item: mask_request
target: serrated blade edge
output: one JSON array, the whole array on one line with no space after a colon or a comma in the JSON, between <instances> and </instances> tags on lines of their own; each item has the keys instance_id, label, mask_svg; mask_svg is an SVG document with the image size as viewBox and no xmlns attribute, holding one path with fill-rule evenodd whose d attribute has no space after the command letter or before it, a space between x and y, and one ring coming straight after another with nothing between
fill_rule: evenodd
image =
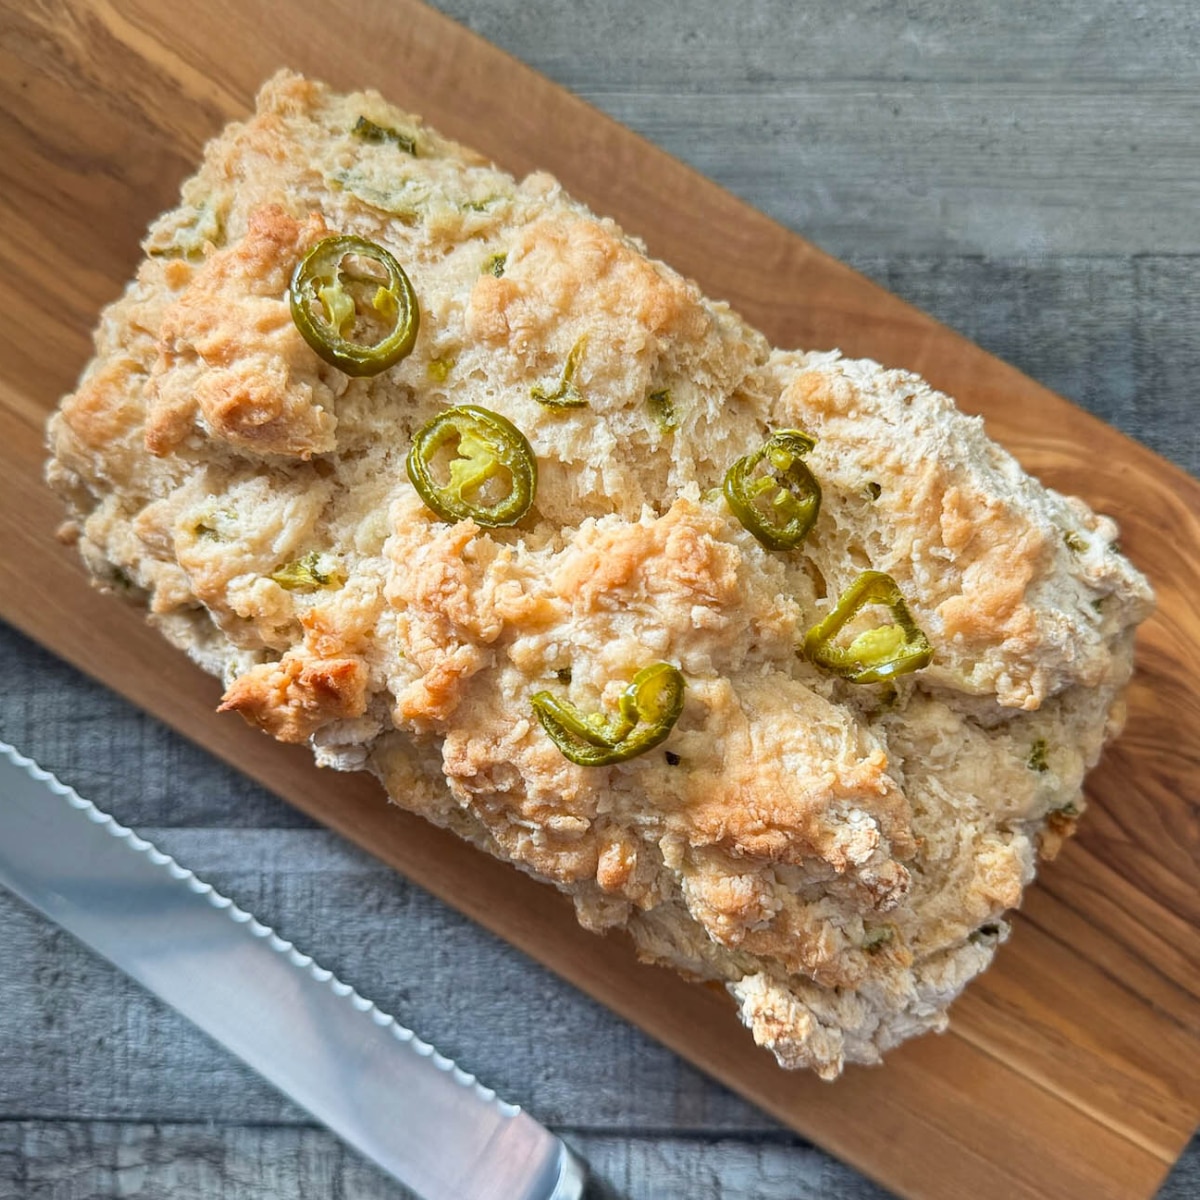
<instances>
[{"instance_id":1,"label":"serrated blade edge","mask_svg":"<svg viewBox=\"0 0 1200 1200\"><path fill-rule=\"evenodd\" d=\"M277 933L128 827L122 824L0 739L0 882L164 999L397 1179L428 1200L571 1200L582 1195L583 1170L559 1139Z\"/></svg>"}]
</instances>

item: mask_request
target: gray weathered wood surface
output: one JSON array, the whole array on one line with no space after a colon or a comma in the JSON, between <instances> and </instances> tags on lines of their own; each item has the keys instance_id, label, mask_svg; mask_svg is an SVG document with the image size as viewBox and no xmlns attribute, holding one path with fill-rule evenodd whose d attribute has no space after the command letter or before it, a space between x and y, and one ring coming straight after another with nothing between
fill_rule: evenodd
<instances>
[{"instance_id":1,"label":"gray weathered wood surface","mask_svg":"<svg viewBox=\"0 0 1200 1200\"><path fill-rule=\"evenodd\" d=\"M546 0L440 0L445 10L903 296L1195 473L1200 473L1200 30L1192 4L1168 0L1152 5L918 0L902 6L773 0L660 7L622 0L573 7ZM539 967L7 629L0 628L0 732L168 850L576 1144L620 1195L647 1200L855 1198L884 1194L795 1137ZM0 892L0 1199L396 1197L404 1194L176 1016L7 895ZM1200 1195L1200 1142L1194 1143L1162 1193L1173 1200Z\"/></svg>"}]
</instances>

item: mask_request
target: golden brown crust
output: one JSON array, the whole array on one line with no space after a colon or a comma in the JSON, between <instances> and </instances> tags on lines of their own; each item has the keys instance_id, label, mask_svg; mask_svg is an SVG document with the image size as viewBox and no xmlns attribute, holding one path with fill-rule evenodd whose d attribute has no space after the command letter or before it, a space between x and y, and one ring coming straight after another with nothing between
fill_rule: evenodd
<instances>
[{"instance_id":1,"label":"golden brown crust","mask_svg":"<svg viewBox=\"0 0 1200 1200\"><path fill-rule=\"evenodd\" d=\"M507 250L503 277L482 274L471 292L467 317L467 332L488 344L506 345L532 362L539 351L556 348L561 356L572 348L565 338L579 322L591 323L597 311L605 314L601 349L610 360L641 351L648 337L674 337L693 341L703 336L710 321L696 290L644 257L624 239L614 225L572 215L537 221L518 232Z\"/></svg>"},{"instance_id":2,"label":"golden brown crust","mask_svg":"<svg viewBox=\"0 0 1200 1200\"><path fill-rule=\"evenodd\" d=\"M607 527L593 527L574 541L572 551L553 575L553 590L579 616L635 601L676 605L685 604L718 611L735 605L742 554L723 539L727 521L712 510L688 500L677 500L658 521Z\"/></svg>"},{"instance_id":3,"label":"golden brown crust","mask_svg":"<svg viewBox=\"0 0 1200 1200\"><path fill-rule=\"evenodd\" d=\"M301 655L290 653L278 662L261 664L240 675L226 691L218 711L239 713L248 721L280 741L294 743L307 741L313 733L332 721L362 716L366 709L366 668L360 660L347 658L310 660Z\"/></svg>"},{"instance_id":4,"label":"golden brown crust","mask_svg":"<svg viewBox=\"0 0 1200 1200\"><path fill-rule=\"evenodd\" d=\"M62 418L81 448L94 452L102 452L108 445L141 431L144 409L138 401L137 376L139 372L137 363L125 358L114 358L104 363L86 378L82 386L65 401L61 409Z\"/></svg>"},{"instance_id":5,"label":"golden brown crust","mask_svg":"<svg viewBox=\"0 0 1200 1200\"><path fill-rule=\"evenodd\" d=\"M1119 724L1134 627L1150 608L1147 584L1113 548L1113 523L1035 483L948 400L915 376L831 354L772 352L759 335L538 174L518 183L371 94L344 97L285 73L265 87L256 116L212 143L179 208L155 223L137 280L101 320L95 361L51 425L51 480L72 509L71 533L99 581L125 580L165 634L226 680L224 704L283 741L310 741L323 764L374 770L395 800L570 893L588 929L627 928L644 958L729 987L756 1039L785 1063L833 1076L845 1061L872 1062L901 1039L944 1024L946 1005L989 960L1035 867L1073 829L1083 775ZM366 237L391 249L414 282L422 326L412 354L375 378L351 379L319 360L290 321L286 284L300 256L329 230ZM529 438L540 472L536 504L517 528L496 530L437 519L409 484L404 463L413 431L449 403L497 410ZM932 665L889 686L849 684L809 663L796 648L863 569L891 573L935 651ZM687 681L683 711L663 745L624 763L589 769L566 760L535 718L530 697L547 689L585 712L611 712L635 672L653 661L674 664ZM787 425L818 438L807 460L823 487L822 510L803 547L768 552L738 522L719 490L728 466ZM559 380L573 350L581 407L555 411L536 397ZM406 130L419 153L354 137L357 116ZM320 568L306 584L297 562Z\"/></svg>"},{"instance_id":6,"label":"golden brown crust","mask_svg":"<svg viewBox=\"0 0 1200 1200\"><path fill-rule=\"evenodd\" d=\"M163 318L150 385L145 437L147 451L160 457L176 449L201 417L207 434L243 451L305 458L333 449L335 424L329 388L320 380L321 362L296 329L285 297L291 266L329 231L318 213L301 222L288 216L279 205L270 205L252 211L245 236L234 246L211 254Z\"/></svg>"}]
</instances>

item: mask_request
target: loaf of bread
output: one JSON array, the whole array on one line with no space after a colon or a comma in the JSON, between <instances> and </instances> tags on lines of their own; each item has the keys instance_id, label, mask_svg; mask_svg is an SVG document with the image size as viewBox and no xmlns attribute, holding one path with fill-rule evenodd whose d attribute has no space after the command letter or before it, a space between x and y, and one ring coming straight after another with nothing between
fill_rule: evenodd
<instances>
[{"instance_id":1,"label":"loaf of bread","mask_svg":"<svg viewBox=\"0 0 1200 1200\"><path fill-rule=\"evenodd\" d=\"M919 1032L944 1027L948 1003L990 961L1040 857L1050 859L1082 811L1082 778L1121 723L1135 627L1152 607L1149 585L1115 548L1113 522L1034 481L966 415L915 375L830 353L783 352L540 173L519 182L370 93L342 96L287 72L266 84L253 117L216 138L177 208L153 223L135 281L101 317L94 359L50 423L49 480L70 508L66 527L99 584L142 604L161 633L225 682L224 705L282 741L310 743L320 764L375 773L391 799L569 894L588 930L626 929L644 958L728 987L754 1037L784 1064L832 1077Z\"/></svg>"}]
</instances>

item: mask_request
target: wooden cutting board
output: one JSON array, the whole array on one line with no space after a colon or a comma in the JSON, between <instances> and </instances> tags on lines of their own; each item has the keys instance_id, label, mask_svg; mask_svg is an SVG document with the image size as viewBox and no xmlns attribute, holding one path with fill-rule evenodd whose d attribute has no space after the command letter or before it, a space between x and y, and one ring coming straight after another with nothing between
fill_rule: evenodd
<instances>
[{"instance_id":1,"label":"wooden cutting board","mask_svg":"<svg viewBox=\"0 0 1200 1200\"><path fill-rule=\"evenodd\" d=\"M7 285L0 354L0 615L511 941L812 1139L906 1197L1124 1200L1151 1195L1200 1119L1200 616L1200 483L853 273L493 47L412 0L357 0L333 32L324 0L299 0L270 9L222 0L181 9L159 0L7 6L0 20L0 259ZM208 136L247 111L258 84L284 64L348 88L373 85L516 173L548 167L578 196L644 238L654 252L736 307L778 345L840 348L918 371L987 419L990 431L1050 485L1079 494L1120 521L1127 553L1155 580L1161 607L1142 633L1126 735L1092 775L1083 831L1029 893L1010 944L955 1008L951 1032L905 1045L882 1070L851 1069L834 1085L782 1071L749 1041L724 997L636 963L626 941L582 933L561 897L386 804L370 779L317 772L305 751L280 746L213 711L219 689L147 630L136 612L88 590L74 555L52 539L60 508L41 485L42 422L86 359L96 314L132 273L146 222L174 200Z\"/></svg>"}]
</instances>

